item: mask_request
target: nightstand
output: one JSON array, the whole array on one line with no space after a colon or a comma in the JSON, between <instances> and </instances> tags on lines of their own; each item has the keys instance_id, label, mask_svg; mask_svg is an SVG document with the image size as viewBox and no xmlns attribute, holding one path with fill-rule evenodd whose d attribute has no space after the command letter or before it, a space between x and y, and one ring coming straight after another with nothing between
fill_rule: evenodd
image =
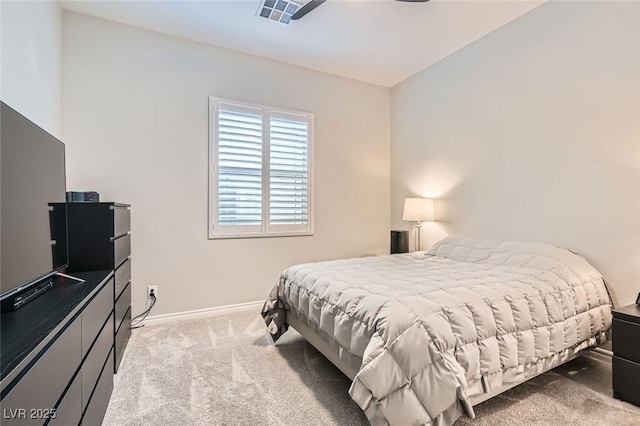
<instances>
[{"instance_id":1,"label":"nightstand","mask_svg":"<svg viewBox=\"0 0 640 426\"><path fill-rule=\"evenodd\" d=\"M614 357L612 362L613 376L613 390L614 398L629 402L640 407L640 306L633 304L613 311L612 341Z\"/></svg>"}]
</instances>

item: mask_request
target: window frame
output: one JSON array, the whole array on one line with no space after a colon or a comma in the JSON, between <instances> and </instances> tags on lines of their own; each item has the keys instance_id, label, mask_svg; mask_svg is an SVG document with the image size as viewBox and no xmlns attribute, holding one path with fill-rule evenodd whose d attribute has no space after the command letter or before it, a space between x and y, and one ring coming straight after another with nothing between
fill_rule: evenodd
<instances>
[{"instance_id":1,"label":"window frame","mask_svg":"<svg viewBox=\"0 0 640 426\"><path fill-rule=\"evenodd\" d=\"M209 100L208 169L208 239L268 238L275 237L308 236L314 235L314 193L313 189L314 113L293 110L225 99L211 96ZM220 103L236 106L240 109L260 109L262 113L262 194L261 225L240 225L220 227L218 223L219 157L219 143L218 139L219 117ZM291 116L306 118L307 124L307 223L303 225L270 225L270 176L271 172L270 155L270 129L272 112L276 117Z\"/></svg>"}]
</instances>

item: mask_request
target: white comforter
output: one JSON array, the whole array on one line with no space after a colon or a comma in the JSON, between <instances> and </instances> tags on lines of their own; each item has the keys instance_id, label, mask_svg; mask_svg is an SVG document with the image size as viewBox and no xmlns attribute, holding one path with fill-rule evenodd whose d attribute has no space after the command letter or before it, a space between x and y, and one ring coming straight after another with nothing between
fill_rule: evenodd
<instances>
[{"instance_id":1,"label":"white comforter","mask_svg":"<svg viewBox=\"0 0 640 426\"><path fill-rule=\"evenodd\" d=\"M284 271L278 284L265 304L263 315L276 340L286 329L284 310L310 325L326 340L340 346L342 357L361 359L362 363L349 392L374 425L452 424L463 412L473 417L469 396L491 391L493 387L527 378L568 359L579 351L602 342L611 323L610 299L601 276L585 259L566 250L539 243L504 242L449 236L427 252L351 259L294 266Z\"/></svg>"}]
</instances>

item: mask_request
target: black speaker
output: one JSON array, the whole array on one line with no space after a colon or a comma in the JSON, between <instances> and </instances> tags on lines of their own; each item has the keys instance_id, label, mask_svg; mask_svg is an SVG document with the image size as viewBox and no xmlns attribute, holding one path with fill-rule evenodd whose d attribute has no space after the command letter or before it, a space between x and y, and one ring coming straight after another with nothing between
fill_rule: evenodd
<instances>
[{"instance_id":1,"label":"black speaker","mask_svg":"<svg viewBox=\"0 0 640 426\"><path fill-rule=\"evenodd\" d=\"M68 203L77 202L99 202L99 193L94 191L86 191L82 192L72 191L68 191L66 194L66 198Z\"/></svg>"},{"instance_id":2,"label":"black speaker","mask_svg":"<svg viewBox=\"0 0 640 426\"><path fill-rule=\"evenodd\" d=\"M405 230L391 230L391 241L390 252L391 254L406 253L409 251L408 246L408 236L409 232Z\"/></svg>"}]
</instances>

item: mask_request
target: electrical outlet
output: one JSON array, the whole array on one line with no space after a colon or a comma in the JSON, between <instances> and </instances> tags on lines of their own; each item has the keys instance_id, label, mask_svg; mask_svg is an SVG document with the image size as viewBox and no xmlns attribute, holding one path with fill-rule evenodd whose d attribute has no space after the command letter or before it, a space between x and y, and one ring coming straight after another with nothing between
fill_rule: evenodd
<instances>
[{"instance_id":1,"label":"electrical outlet","mask_svg":"<svg viewBox=\"0 0 640 426\"><path fill-rule=\"evenodd\" d=\"M152 298L151 294L153 293L157 299L158 295L158 286L147 286L147 298L151 299Z\"/></svg>"}]
</instances>

